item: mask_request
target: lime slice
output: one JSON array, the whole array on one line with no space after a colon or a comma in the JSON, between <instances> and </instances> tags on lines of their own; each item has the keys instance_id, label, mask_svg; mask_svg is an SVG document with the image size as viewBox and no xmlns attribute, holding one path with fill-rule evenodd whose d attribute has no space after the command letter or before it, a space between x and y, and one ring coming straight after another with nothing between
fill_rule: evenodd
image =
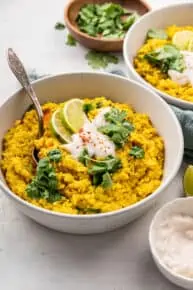
<instances>
[{"instance_id":1,"label":"lime slice","mask_svg":"<svg viewBox=\"0 0 193 290\"><path fill-rule=\"evenodd\" d=\"M185 194L188 196L193 196L193 166L191 165L189 165L185 171L183 183L184 187Z\"/></svg>"},{"instance_id":2,"label":"lime slice","mask_svg":"<svg viewBox=\"0 0 193 290\"><path fill-rule=\"evenodd\" d=\"M64 104L64 106L61 112L62 120L67 127L73 132L75 133L78 132L83 125L84 124L85 116L83 109L83 102L79 99L72 99Z\"/></svg>"},{"instance_id":3,"label":"lime slice","mask_svg":"<svg viewBox=\"0 0 193 290\"><path fill-rule=\"evenodd\" d=\"M172 39L172 43L178 48L181 50L187 50L188 48L189 43L192 39L193 41L193 31L183 30L185 31L179 31L175 33Z\"/></svg>"},{"instance_id":4,"label":"lime slice","mask_svg":"<svg viewBox=\"0 0 193 290\"><path fill-rule=\"evenodd\" d=\"M71 142L71 133L64 125L61 119L61 113L60 109L54 112L51 119L51 126L54 134L62 140L63 142L67 143Z\"/></svg>"},{"instance_id":5,"label":"lime slice","mask_svg":"<svg viewBox=\"0 0 193 290\"><path fill-rule=\"evenodd\" d=\"M193 40L192 38L189 42L188 47L188 51L189 51L193 52Z\"/></svg>"}]
</instances>

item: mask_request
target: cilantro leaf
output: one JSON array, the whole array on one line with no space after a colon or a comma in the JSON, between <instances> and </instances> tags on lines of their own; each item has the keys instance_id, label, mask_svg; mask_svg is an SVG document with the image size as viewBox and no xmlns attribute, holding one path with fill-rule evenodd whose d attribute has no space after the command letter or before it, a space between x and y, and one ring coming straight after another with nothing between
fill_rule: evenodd
<instances>
[{"instance_id":1,"label":"cilantro leaf","mask_svg":"<svg viewBox=\"0 0 193 290\"><path fill-rule=\"evenodd\" d=\"M124 127L122 124L118 125L113 124L110 124L103 126L99 128L99 131L104 134L110 137L110 139L118 146L116 147L121 147L125 144L126 140L129 135L131 131Z\"/></svg>"},{"instance_id":2,"label":"cilantro leaf","mask_svg":"<svg viewBox=\"0 0 193 290\"><path fill-rule=\"evenodd\" d=\"M185 65L183 56L180 52L175 46L171 45L167 44L169 45L164 45L164 46L153 51L145 55L144 58L150 62L151 63L160 68L162 72L167 73L170 68L179 72L183 72L184 68L185 70Z\"/></svg>"},{"instance_id":3,"label":"cilantro leaf","mask_svg":"<svg viewBox=\"0 0 193 290\"><path fill-rule=\"evenodd\" d=\"M94 108L93 104L89 103L85 103L84 105L83 103L83 110L86 114L90 111L94 109Z\"/></svg>"},{"instance_id":4,"label":"cilantro leaf","mask_svg":"<svg viewBox=\"0 0 193 290\"><path fill-rule=\"evenodd\" d=\"M181 56L177 58L170 62L169 67L169 69L174 70L181 72L183 72L185 68L185 65L184 60L182 54Z\"/></svg>"},{"instance_id":5,"label":"cilantro leaf","mask_svg":"<svg viewBox=\"0 0 193 290\"><path fill-rule=\"evenodd\" d=\"M112 173L116 171L122 167L121 160L118 158L116 158L112 156L108 156L105 160L100 162L101 163L105 163L106 165L107 171Z\"/></svg>"},{"instance_id":6,"label":"cilantro leaf","mask_svg":"<svg viewBox=\"0 0 193 290\"><path fill-rule=\"evenodd\" d=\"M139 17L140 16L136 13L134 13L130 15L123 21L123 28L126 30L128 30L134 23Z\"/></svg>"},{"instance_id":7,"label":"cilantro leaf","mask_svg":"<svg viewBox=\"0 0 193 290\"><path fill-rule=\"evenodd\" d=\"M127 141L128 137L133 130L134 128L132 124L126 120L127 113L123 110L121 111L115 108L112 108L111 110L104 115L105 119L109 124L106 125L99 128L98 130L102 133L108 136L114 143L118 148L122 147L125 143Z\"/></svg>"},{"instance_id":8,"label":"cilantro leaf","mask_svg":"<svg viewBox=\"0 0 193 290\"><path fill-rule=\"evenodd\" d=\"M85 147L80 154L78 158L78 160L86 166L87 166L88 162L88 161L90 158L88 152L88 151Z\"/></svg>"},{"instance_id":9,"label":"cilantro leaf","mask_svg":"<svg viewBox=\"0 0 193 290\"><path fill-rule=\"evenodd\" d=\"M109 112L105 113L105 120L109 122L116 123L114 124L119 123L121 123L124 119L125 121L125 119L127 115L128 114L124 111L123 110L121 111L116 108L112 108Z\"/></svg>"},{"instance_id":10,"label":"cilantro leaf","mask_svg":"<svg viewBox=\"0 0 193 290\"><path fill-rule=\"evenodd\" d=\"M130 151L129 154L129 155L133 156L138 159L140 159L144 158L145 153L143 148L142 148L138 146L133 146Z\"/></svg>"},{"instance_id":11,"label":"cilantro leaf","mask_svg":"<svg viewBox=\"0 0 193 290\"><path fill-rule=\"evenodd\" d=\"M97 35L97 31L95 26L91 24L86 25L82 26L82 32L84 32L91 36L95 37Z\"/></svg>"},{"instance_id":12,"label":"cilantro leaf","mask_svg":"<svg viewBox=\"0 0 193 290\"><path fill-rule=\"evenodd\" d=\"M135 13L132 13L122 7L121 5L113 3L105 3L100 5L98 4L86 4L82 6L80 10L76 19L79 28L82 32L86 33L91 36L96 37L101 35L106 38L123 38L126 32L130 27L136 20L139 14ZM125 18L128 14L129 16Z\"/></svg>"},{"instance_id":13,"label":"cilantro leaf","mask_svg":"<svg viewBox=\"0 0 193 290\"><path fill-rule=\"evenodd\" d=\"M110 64L117 64L119 61L118 57L117 57L114 55L107 53L98 52L94 51L89 51L86 55L85 57L88 62L88 65L92 67L94 69L105 68Z\"/></svg>"},{"instance_id":14,"label":"cilantro leaf","mask_svg":"<svg viewBox=\"0 0 193 290\"><path fill-rule=\"evenodd\" d=\"M65 25L63 23L59 22L58 21L55 25L55 29L58 30L64 30L65 29Z\"/></svg>"},{"instance_id":15,"label":"cilantro leaf","mask_svg":"<svg viewBox=\"0 0 193 290\"><path fill-rule=\"evenodd\" d=\"M114 25L114 21L111 19L109 20L108 20L104 22L99 24L97 28L97 32L99 33L103 33L105 30L109 29L109 33L111 31L111 27Z\"/></svg>"},{"instance_id":16,"label":"cilantro leaf","mask_svg":"<svg viewBox=\"0 0 193 290\"><path fill-rule=\"evenodd\" d=\"M67 37L66 44L70 46L76 46L76 44L77 42L71 34L68 34Z\"/></svg>"},{"instance_id":17,"label":"cilantro leaf","mask_svg":"<svg viewBox=\"0 0 193 290\"><path fill-rule=\"evenodd\" d=\"M166 40L168 37L167 33L163 30L161 29L149 29L147 33L147 39L161 39Z\"/></svg>"},{"instance_id":18,"label":"cilantro leaf","mask_svg":"<svg viewBox=\"0 0 193 290\"><path fill-rule=\"evenodd\" d=\"M49 150L48 156L50 160L50 161L59 162L61 160L62 156L61 151L58 149L54 149L50 151Z\"/></svg>"},{"instance_id":19,"label":"cilantro leaf","mask_svg":"<svg viewBox=\"0 0 193 290\"><path fill-rule=\"evenodd\" d=\"M93 185L97 186L101 184L102 182L102 175L100 174L96 174L94 175L93 176L92 181Z\"/></svg>"},{"instance_id":20,"label":"cilantro leaf","mask_svg":"<svg viewBox=\"0 0 193 290\"><path fill-rule=\"evenodd\" d=\"M58 183L54 167L50 161L54 161L57 162L59 161L61 157L60 152L58 149L54 149L48 153L48 157L39 160L35 177L32 179L31 183L27 185L26 190L27 193L30 198L38 199L42 198L47 200L49 202L54 202L61 199L61 196L57 189Z\"/></svg>"},{"instance_id":21,"label":"cilantro leaf","mask_svg":"<svg viewBox=\"0 0 193 290\"><path fill-rule=\"evenodd\" d=\"M49 195L48 201L51 203L58 201L61 199L61 194L59 192L55 192L50 194Z\"/></svg>"},{"instance_id":22,"label":"cilantro leaf","mask_svg":"<svg viewBox=\"0 0 193 290\"><path fill-rule=\"evenodd\" d=\"M112 186L112 180L110 175L109 172L105 172L107 173L103 174L102 179L102 183L101 184L103 188L108 188Z\"/></svg>"},{"instance_id":23,"label":"cilantro leaf","mask_svg":"<svg viewBox=\"0 0 193 290\"><path fill-rule=\"evenodd\" d=\"M91 175L97 175L103 173L105 173L107 169L105 165L100 166L102 165L100 164L94 164L90 169L89 167L88 173Z\"/></svg>"},{"instance_id":24,"label":"cilantro leaf","mask_svg":"<svg viewBox=\"0 0 193 290\"><path fill-rule=\"evenodd\" d=\"M89 174L94 175L95 175L107 172L107 171L111 173L112 173L116 171L122 167L120 159L116 158L112 156L109 156L103 160L93 160L91 159L94 164L94 165L89 168Z\"/></svg>"},{"instance_id":25,"label":"cilantro leaf","mask_svg":"<svg viewBox=\"0 0 193 290\"><path fill-rule=\"evenodd\" d=\"M88 172L91 177L92 177L92 181L93 185L97 186L100 185L104 187L105 188L107 188L107 183L109 187L111 185L112 185L110 174L115 172L122 167L121 160L118 158L111 156L109 156L102 160L96 160L92 158L89 157L87 149L83 149L79 157L79 161L83 163L84 165L88 167ZM107 173L109 174L107 176L106 172Z\"/></svg>"},{"instance_id":26,"label":"cilantro leaf","mask_svg":"<svg viewBox=\"0 0 193 290\"><path fill-rule=\"evenodd\" d=\"M101 6L101 10L105 16L107 18L111 18L113 19L124 14L124 10L122 6L118 4L112 3L106 3L102 5Z\"/></svg>"}]
</instances>

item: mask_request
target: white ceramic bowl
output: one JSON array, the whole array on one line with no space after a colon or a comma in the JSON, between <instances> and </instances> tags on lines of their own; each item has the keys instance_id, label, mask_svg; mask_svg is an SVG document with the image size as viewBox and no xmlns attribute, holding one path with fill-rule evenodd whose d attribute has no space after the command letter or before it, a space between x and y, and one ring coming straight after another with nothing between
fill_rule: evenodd
<instances>
[{"instance_id":1,"label":"white ceramic bowl","mask_svg":"<svg viewBox=\"0 0 193 290\"><path fill-rule=\"evenodd\" d=\"M152 194L143 200L129 207L116 211L103 214L88 215L78 215L62 214L42 209L24 201L11 192L5 183L1 175L0 187L6 195L10 197L19 210L39 223L46 226L60 231L83 234L98 233L112 230L128 223L143 214L155 202L175 176L181 164L183 153L183 137L180 125L175 115L166 102L153 92L147 88L125 78L108 74L92 73L74 73L70 74L63 74L45 78L34 82L34 88L42 104L48 101L62 102L71 98L90 98L98 96L104 96L108 97L114 101L131 104L137 111L147 113L163 138L165 143L165 156L164 177L161 186ZM5 133L13 124L14 120L21 118L24 112L30 103L29 98L24 95L23 91L19 90L4 103L0 108L0 141L2 144L2 139Z\"/></svg>"},{"instance_id":2,"label":"white ceramic bowl","mask_svg":"<svg viewBox=\"0 0 193 290\"><path fill-rule=\"evenodd\" d=\"M175 273L165 265L158 255L157 252L155 245L156 238L155 229L159 227L160 223L168 217L168 219L171 214L186 214L193 217L193 198L191 197L188 197L184 198L179 198L172 201L163 206L155 215L150 226L149 235L149 243L151 252L154 260L158 268L165 277L173 283L177 285L186 289L192 290L193 288L193 279L184 277Z\"/></svg>"},{"instance_id":3,"label":"white ceramic bowl","mask_svg":"<svg viewBox=\"0 0 193 290\"><path fill-rule=\"evenodd\" d=\"M187 25L193 25L193 2L191 3L184 3L172 5L160 8L153 11L140 18L132 27L128 32L125 38L124 43L123 49L124 59L126 64L128 75L135 80L138 81L152 89L161 96L169 103L185 109L193 109L193 102L184 101L180 99L171 96L159 90L154 87L140 76L136 71L133 65L133 60L136 55L138 50L144 43L147 32L150 28L164 28L171 25L175 24L180 26Z\"/></svg>"}]
</instances>

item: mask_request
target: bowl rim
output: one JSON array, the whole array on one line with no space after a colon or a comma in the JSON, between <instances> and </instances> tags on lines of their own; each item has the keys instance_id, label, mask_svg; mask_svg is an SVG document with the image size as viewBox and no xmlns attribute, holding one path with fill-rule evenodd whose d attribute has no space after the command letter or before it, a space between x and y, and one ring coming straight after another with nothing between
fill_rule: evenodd
<instances>
[{"instance_id":1,"label":"bowl rim","mask_svg":"<svg viewBox=\"0 0 193 290\"><path fill-rule=\"evenodd\" d=\"M169 103L175 103L179 107L183 107L181 106L185 105L187 109L189 107L193 107L193 102L187 101L168 94L158 89L144 79L135 69L132 62L130 60L128 54L129 49L128 48L128 39L130 38L130 34L135 30L136 26L145 19L147 18L147 19L151 17L151 15L158 13L158 12L174 8L185 6L191 6L193 10L193 2L184 2L182 3L176 3L157 8L157 9L152 10L144 15L137 21L132 26L127 32L124 39L123 48L123 56L127 66L132 74L136 79L137 80L146 86L147 86L153 90L158 94L163 96Z\"/></svg>"},{"instance_id":2,"label":"bowl rim","mask_svg":"<svg viewBox=\"0 0 193 290\"><path fill-rule=\"evenodd\" d=\"M163 211L168 208L172 208L174 204L178 203L178 204L182 203L186 201L188 204L189 200L193 201L193 197L178 197L180 198L175 198L175 199L168 202L161 207L155 214L153 218L149 227L149 232L148 236L149 246L152 254L157 263L168 273L176 279L180 280L183 282L188 282L193 284L193 278L186 277L176 273L173 271L163 263L162 259L158 256L157 251L155 247L155 243L153 238L153 234L154 228L157 224L156 221L158 217L163 215Z\"/></svg>"},{"instance_id":3,"label":"bowl rim","mask_svg":"<svg viewBox=\"0 0 193 290\"><path fill-rule=\"evenodd\" d=\"M126 37L120 39L118 38L107 39L103 38L93 37L83 32L73 25L68 16L72 5L74 4L75 0L74 0L70 0L67 4L64 9L64 18L66 26L70 28L74 33L75 34L82 38L87 39L94 42L100 42L104 44L105 43L117 43L121 44L124 42L124 38ZM151 6L145 1L147 0L138 0L147 10L146 15L150 10L151 12ZM107 1L111 2L110 0ZM76 1L80 1L78 0L76 0ZM138 21L137 19L136 23Z\"/></svg>"},{"instance_id":4,"label":"bowl rim","mask_svg":"<svg viewBox=\"0 0 193 290\"><path fill-rule=\"evenodd\" d=\"M154 200L157 195L162 191L164 191L176 175L181 165L183 157L184 147L184 140L182 130L179 122L174 112L162 98L154 92L145 86L133 80L131 80L122 76L114 75L110 73L106 72L100 73L102 72L86 72L76 71L78 72L66 73L59 73L43 77L39 79L32 82L32 85L40 83L44 81L48 81L51 79L57 78L63 76L79 76L77 75L84 76L98 76L110 78L117 79L131 83L141 88L152 95L160 101L165 108L165 109L171 116L176 126L177 131L179 136L179 142L180 148L177 156L175 165L169 177L150 195L138 202L132 205L116 210L104 213L96 214L79 214L79 215L63 213L49 210L35 205L23 199L17 195L9 189L8 185L3 183L2 179L0 179L0 189L7 193L8 197L12 198L17 202L23 205L28 207L32 210L36 210L41 213L59 217L67 217L73 219L95 219L95 218L99 219L103 218L116 215L123 214L129 210L135 209L137 207L141 207L151 200ZM22 89L18 89L0 105L0 108L6 104L16 95L22 92Z\"/></svg>"}]
</instances>

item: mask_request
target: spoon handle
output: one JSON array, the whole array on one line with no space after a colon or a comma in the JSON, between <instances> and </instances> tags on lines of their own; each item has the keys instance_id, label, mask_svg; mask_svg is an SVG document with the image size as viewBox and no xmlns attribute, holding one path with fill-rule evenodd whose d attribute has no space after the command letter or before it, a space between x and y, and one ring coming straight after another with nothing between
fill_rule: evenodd
<instances>
[{"instance_id":1,"label":"spoon handle","mask_svg":"<svg viewBox=\"0 0 193 290\"><path fill-rule=\"evenodd\" d=\"M30 82L25 69L22 63L13 50L14 49L9 48L8 50L7 57L9 66L15 76L25 90L28 95L33 103L36 110L38 116L39 130L39 137L41 137L42 136L44 131L43 126L43 113L40 104L38 100L35 92Z\"/></svg>"}]
</instances>

